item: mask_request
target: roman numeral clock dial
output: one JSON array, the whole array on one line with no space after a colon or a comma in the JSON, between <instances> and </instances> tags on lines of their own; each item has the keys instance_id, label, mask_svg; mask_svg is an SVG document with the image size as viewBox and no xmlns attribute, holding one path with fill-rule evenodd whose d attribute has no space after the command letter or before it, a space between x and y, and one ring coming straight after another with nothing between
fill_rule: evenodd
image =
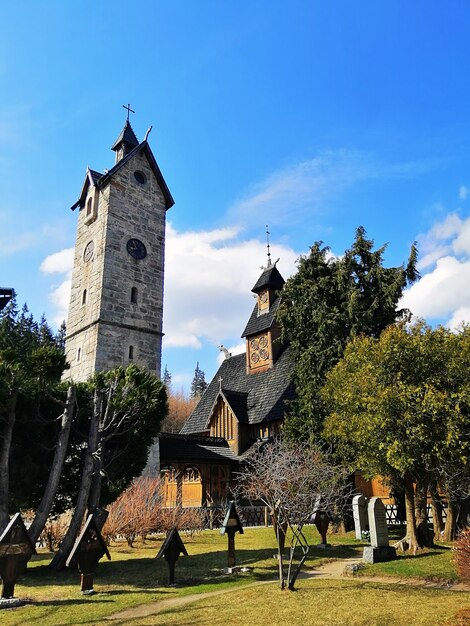
<instances>
[{"instance_id":1,"label":"roman numeral clock dial","mask_svg":"<svg viewBox=\"0 0 470 626\"><path fill-rule=\"evenodd\" d=\"M135 238L130 238L127 243L127 251L131 257L137 260L141 260L145 258L147 254L146 248L143 242Z\"/></svg>"}]
</instances>

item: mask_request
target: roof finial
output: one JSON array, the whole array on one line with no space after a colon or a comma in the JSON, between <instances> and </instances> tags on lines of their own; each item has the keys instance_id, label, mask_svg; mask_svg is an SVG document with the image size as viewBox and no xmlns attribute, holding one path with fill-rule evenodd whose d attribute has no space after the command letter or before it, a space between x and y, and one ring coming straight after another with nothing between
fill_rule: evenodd
<instances>
[{"instance_id":1,"label":"roof finial","mask_svg":"<svg viewBox=\"0 0 470 626\"><path fill-rule=\"evenodd\" d=\"M266 231L267 251L267 257L268 261L267 266L268 268L271 267L272 263L271 262L270 245L269 236L270 234L268 225L266 225Z\"/></svg>"},{"instance_id":2,"label":"roof finial","mask_svg":"<svg viewBox=\"0 0 470 626\"><path fill-rule=\"evenodd\" d=\"M131 112L134 113L136 112L130 108L130 104L128 102L128 105L122 105L127 111L127 120L129 123L129 116Z\"/></svg>"}]
</instances>

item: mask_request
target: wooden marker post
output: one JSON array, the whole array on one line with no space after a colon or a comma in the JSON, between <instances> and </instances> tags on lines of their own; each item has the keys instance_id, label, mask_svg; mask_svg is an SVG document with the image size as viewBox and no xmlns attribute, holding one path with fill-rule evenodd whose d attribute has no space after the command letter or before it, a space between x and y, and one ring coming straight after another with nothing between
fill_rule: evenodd
<instances>
[{"instance_id":1,"label":"wooden marker post","mask_svg":"<svg viewBox=\"0 0 470 626\"><path fill-rule=\"evenodd\" d=\"M327 531L329 526L330 520L329 516L327 512L323 510L318 510L315 514L314 522L320 535L322 540L321 545L325 546L329 544L327 544Z\"/></svg>"},{"instance_id":2,"label":"wooden marker post","mask_svg":"<svg viewBox=\"0 0 470 626\"><path fill-rule=\"evenodd\" d=\"M170 585L175 585L175 564L181 554L188 556L187 551L179 535L178 531L175 526L171 531L168 532L164 542L156 556L157 559L163 557L167 561L169 570L168 583Z\"/></svg>"},{"instance_id":3,"label":"wooden marker post","mask_svg":"<svg viewBox=\"0 0 470 626\"><path fill-rule=\"evenodd\" d=\"M21 573L25 570L27 564L33 554L36 554L36 549L29 536L20 514L18 512L10 521L0 537L0 577L2 581L2 592L0 600L11 600L14 596L14 590L17 579Z\"/></svg>"},{"instance_id":4,"label":"wooden marker post","mask_svg":"<svg viewBox=\"0 0 470 626\"><path fill-rule=\"evenodd\" d=\"M105 554L110 561L111 559L109 552L95 520L92 514L90 514L81 533L76 542L67 560L66 565L70 567L77 563L81 577L81 593L84 595L90 595L94 593L93 582L93 578L99 561Z\"/></svg>"},{"instance_id":5,"label":"wooden marker post","mask_svg":"<svg viewBox=\"0 0 470 626\"><path fill-rule=\"evenodd\" d=\"M228 540L228 568L234 567L236 563L235 550L235 533L238 532L243 535L243 528L234 502L230 500L228 507L221 529L221 535L227 534Z\"/></svg>"}]
</instances>

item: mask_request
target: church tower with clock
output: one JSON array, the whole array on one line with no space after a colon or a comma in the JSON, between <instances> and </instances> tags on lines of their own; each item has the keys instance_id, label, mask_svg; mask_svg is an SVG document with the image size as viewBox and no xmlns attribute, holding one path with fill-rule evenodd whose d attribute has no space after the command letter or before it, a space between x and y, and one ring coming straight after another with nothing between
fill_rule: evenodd
<instances>
[{"instance_id":1,"label":"church tower with clock","mask_svg":"<svg viewBox=\"0 0 470 626\"><path fill-rule=\"evenodd\" d=\"M70 368L64 376L77 382L85 380L96 372L134 363L160 375L163 304L165 223L166 212L174 202L147 140L148 132L142 143L137 140L128 118L112 149L116 154L115 166L103 173L88 168L78 201L71 208L78 211L78 219L65 351Z\"/></svg>"}]
</instances>

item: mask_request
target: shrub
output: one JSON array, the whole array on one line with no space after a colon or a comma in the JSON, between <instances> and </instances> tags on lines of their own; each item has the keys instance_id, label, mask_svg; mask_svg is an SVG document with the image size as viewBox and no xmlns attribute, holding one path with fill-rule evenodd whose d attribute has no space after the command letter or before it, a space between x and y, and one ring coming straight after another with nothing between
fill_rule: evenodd
<instances>
[{"instance_id":1,"label":"shrub","mask_svg":"<svg viewBox=\"0 0 470 626\"><path fill-rule=\"evenodd\" d=\"M48 518L44 528L38 539L40 544L47 547L52 552L56 552L70 524L71 518L70 512L67 512L60 515Z\"/></svg>"},{"instance_id":2,"label":"shrub","mask_svg":"<svg viewBox=\"0 0 470 626\"><path fill-rule=\"evenodd\" d=\"M470 526L461 532L453 547L454 552L454 556L457 572L461 580L470 581Z\"/></svg>"},{"instance_id":3,"label":"shrub","mask_svg":"<svg viewBox=\"0 0 470 626\"><path fill-rule=\"evenodd\" d=\"M206 527L206 516L203 510L199 508L190 508L175 507L171 508L162 508L160 517L158 530L162 532L166 532L176 527L178 531L183 531L191 536L202 530Z\"/></svg>"},{"instance_id":4,"label":"shrub","mask_svg":"<svg viewBox=\"0 0 470 626\"><path fill-rule=\"evenodd\" d=\"M144 540L147 534L158 529L161 512L162 496L162 484L160 478L146 477L138 477L131 484L108 509L109 514L103 529L103 535L108 543L119 536L124 536L130 548L138 535Z\"/></svg>"}]
</instances>

